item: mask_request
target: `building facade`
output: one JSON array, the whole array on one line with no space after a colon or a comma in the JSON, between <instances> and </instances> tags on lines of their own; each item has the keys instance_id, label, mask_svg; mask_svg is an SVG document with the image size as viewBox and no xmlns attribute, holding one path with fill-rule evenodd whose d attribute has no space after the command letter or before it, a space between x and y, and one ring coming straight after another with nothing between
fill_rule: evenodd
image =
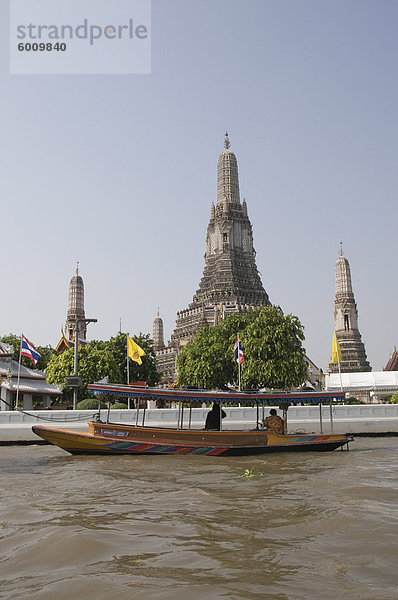
<instances>
[{"instance_id":1,"label":"building facade","mask_svg":"<svg viewBox=\"0 0 398 600\"><path fill-rule=\"evenodd\" d=\"M241 203L240 197L238 167L236 156L230 149L229 133L225 134L224 149L218 159L217 172L217 204L212 203L206 239L205 265L202 278L189 306L177 313L176 326L167 347L158 345L163 338L163 323L161 322L162 337L160 335L159 312L154 323L154 339L158 368L163 374L162 384L176 381L176 359L180 349L193 340L197 331L204 325L214 326L231 313L244 312L251 308L270 305L269 297L263 286L256 266L252 227L245 198Z\"/></svg>"},{"instance_id":2,"label":"building facade","mask_svg":"<svg viewBox=\"0 0 398 600\"><path fill-rule=\"evenodd\" d=\"M23 365L19 366L19 363L12 358L14 351L13 347L3 343L0 339L0 411L14 410L18 391L18 405L25 410L32 410L37 404L42 408L49 408L53 402L58 400L62 394L62 387L50 384L46 381L46 376L45 372L28 368Z\"/></svg>"},{"instance_id":3,"label":"building facade","mask_svg":"<svg viewBox=\"0 0 398 600\"><path fill-rule=\"evenodd\" d=\"M364 343L362 342L360 333L358 327L358 311L352 287L351 275L349 262L343 254L343 250L341 245L340 253L335 266L335 277L336 291L334 309L334 325L337 338L340 346L342 358L340 364L341 372L346 373L371 371L371 366L367 360ZM329 368L331 373L338 372L338 364L330 363Z\"/></svg>"}]
</instances>

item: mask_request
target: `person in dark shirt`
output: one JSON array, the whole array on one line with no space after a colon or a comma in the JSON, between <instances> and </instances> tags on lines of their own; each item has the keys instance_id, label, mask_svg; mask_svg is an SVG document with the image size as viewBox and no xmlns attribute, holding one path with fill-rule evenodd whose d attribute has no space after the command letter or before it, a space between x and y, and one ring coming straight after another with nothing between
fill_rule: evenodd
<instances>
[{"instance_id":1,"label":"person in dark shirt","mask_svg":"<svg viewBox=\"0 0 398 600\"><path fill-rule=\"evenodd\" d=\"M222 418L226 418L226 413L221 409L220 404L215 402L212 408L207 415L205 425L205 430L220 430L220 414L222 414Z\"/></svg>"}]
</instances>

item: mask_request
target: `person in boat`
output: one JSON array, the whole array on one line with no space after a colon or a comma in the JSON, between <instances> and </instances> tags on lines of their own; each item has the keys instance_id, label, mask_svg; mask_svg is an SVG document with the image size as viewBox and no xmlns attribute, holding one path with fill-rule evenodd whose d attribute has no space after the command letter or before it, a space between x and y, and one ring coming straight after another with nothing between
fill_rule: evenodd
<instances>
[{"instance_id":1,"label":"person in boat","mask_svg":"<svg viewBox=\"0 0 398 600\"><path fill-rule=\"evenodd\" d=\"M266 417L263 422L265 429L272 431L278 434L284 434L284 422L281 417L277 415L276 409L270 409L270 416Z\"/></svg>"},{"instance_id":2,"label":"person in boat","mask_svg":"<svg viewBox=\"0 0 398 600\"><path fill-rule=\"evenodd\" d=\"M220 431L220 413L222 416L224 419L227 415L221 408L220 404L218 402L214 402L213 406L207 415L205 425L205 430L215 430Z\"/></svg>"}]
</instances>

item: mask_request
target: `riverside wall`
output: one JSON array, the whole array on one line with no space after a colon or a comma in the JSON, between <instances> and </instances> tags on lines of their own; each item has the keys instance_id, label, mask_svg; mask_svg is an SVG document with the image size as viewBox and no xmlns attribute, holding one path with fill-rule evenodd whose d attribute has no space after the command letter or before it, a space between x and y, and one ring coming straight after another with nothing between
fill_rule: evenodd
<instances>
[{"instance_id":1,"label":"riverside wall","mask_svg":"<svg viewBox=\"0 0 398 600\"><path fill-rule=\"evenodd\" d=\"M29 443L42 442L42 440L32 432L32 425L42 425L79 431L87 431L87 420L94 417L95 411L78 411L43 410L26 413L15 411L0 411L0 444ZM398 434L398 405L378 404L370 405L340 405L332 407L333 433L344 433L376 435ZM288 432L320 433L320 411L322 415L323 434L332 432L329 406L323 406L321 410L316 406L295 406L288 409ZM228 415L223 421L223 430L251 429L256 426L256 409L248 407L223 408ZM146 409L145 414L145 425L168 427L176 426L178 415L178 409ZM136 410L110 410L110 421L117 423L136 423ZM194 408L191 415L191 428L203 429L209 408ZM184 428L189 427L190 409L184 409ZM139 413L138 424L142 424L143 409ZM106 420L107 410L102 410L101 415L102 420ZM264 417L269 414L270 407L264 407ZM263 419L263 409L259 408L259 420Z\"/></svg>"}]
</instances>

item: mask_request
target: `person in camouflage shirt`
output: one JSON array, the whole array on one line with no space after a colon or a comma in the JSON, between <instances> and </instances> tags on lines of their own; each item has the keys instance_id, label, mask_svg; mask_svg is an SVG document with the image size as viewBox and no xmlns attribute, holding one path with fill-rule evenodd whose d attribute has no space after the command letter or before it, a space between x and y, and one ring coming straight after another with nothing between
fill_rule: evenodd
<instances>
[{"instance_id":1,"label":"person in camouflage shirt","mask_svg":"<svg viewBox=\"0 0 398 600\"><path fill-rule=\"evenodd\" d=\"M265 428L274 432L278 434L284 434L284 422L281 417L277 415L277 411L274 409L270 409L270 416L266 417L263 422Z\"/></svg>"}]
</instances>

